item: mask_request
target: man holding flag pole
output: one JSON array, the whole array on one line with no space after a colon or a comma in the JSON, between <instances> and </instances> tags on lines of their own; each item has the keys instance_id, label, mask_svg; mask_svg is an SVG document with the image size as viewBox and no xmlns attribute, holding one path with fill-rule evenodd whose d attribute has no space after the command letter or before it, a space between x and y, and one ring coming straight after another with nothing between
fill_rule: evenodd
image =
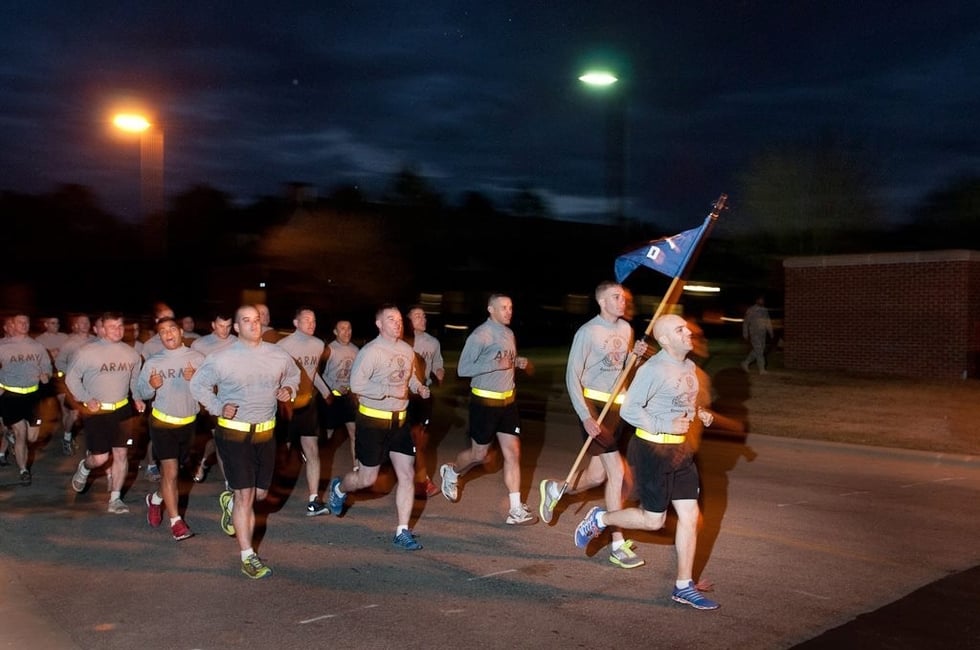
<instances>
[{"instance_id":1,"label":"man holding flag pole","mask_svg":"<svg viewBox=\"0 0 980 650\"><path fill-rule=\"evenodd\" d=\"M590 460L566 493L575 494L605 484L605 504L608 511L621 510L623 503L622 491L624 475L623 460L619 452L619 439L633 433L620 419L618 406L622 400L622 393L616 399L605 422L601 423L596 418L610 400L610 392L633 344L633 329L623 317L626 307L626 293L621 284L605 280L596 287L595 296L601 312L580 327L573 339L566 368L566 387L573 407L581 422L581 429ZM632 549L632 541L624 539L622 532L615 528L612 533L609 562L622 568L635 568L645 564ZM546 479L541 481L539 513L543 521L549 524L561 492L561 481ZM633 353L642 358L648 349L645 341L638 341L633 348Z\"/></svg>"}]
</instances>

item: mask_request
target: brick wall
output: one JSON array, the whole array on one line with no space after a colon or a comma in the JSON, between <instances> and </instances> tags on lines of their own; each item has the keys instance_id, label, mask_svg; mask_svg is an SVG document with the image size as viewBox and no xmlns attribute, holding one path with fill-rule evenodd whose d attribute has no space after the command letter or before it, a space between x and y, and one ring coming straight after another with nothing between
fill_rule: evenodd
<instances>
[{"instance_id":1,"label":"brick wall","mask_svg":"<svg viewBox=\"0 0 980 650\"><path fill-rule=\"evenodd\" d=\"M891 253L789 258L785 260L784 361L786 368L840 370L936 378L976 377L980 337L980 252L960 250L907 253Z\"/></svg>"}]
</instances>

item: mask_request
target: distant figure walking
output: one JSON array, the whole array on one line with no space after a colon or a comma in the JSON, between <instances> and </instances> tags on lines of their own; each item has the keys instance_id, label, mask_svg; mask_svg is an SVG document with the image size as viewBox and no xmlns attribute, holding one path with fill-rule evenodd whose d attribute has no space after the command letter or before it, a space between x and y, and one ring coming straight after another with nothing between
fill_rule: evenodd
<instances>
[{"instance_id":1,"label":"distant figure walking","mask_svg":"<svg viewBox=\"0 0 980 650\"><path fill-rule=\"evenodd\" d=\"M764 303L764 297L759 295L753 305L748 308L744 316L742 332L743 338L749 341L751 349L748 355L741 364L742 369L747 372L752 361L756 362L761 375L766 373L766 362L765 355L767 338L773 338L773 329L769 313Z\"/></svg>"}]
</instances>

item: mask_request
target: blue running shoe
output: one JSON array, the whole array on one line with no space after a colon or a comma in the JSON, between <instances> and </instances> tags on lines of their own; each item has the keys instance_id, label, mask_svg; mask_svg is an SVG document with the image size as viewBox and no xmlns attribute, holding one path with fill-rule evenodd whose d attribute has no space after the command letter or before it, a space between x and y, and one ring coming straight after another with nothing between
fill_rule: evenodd
<instances>
[{"instance_id":1,"label":"blue running shoe","mask_svg":"<svg viewBox=\"0 0 980 650\"><path fill-rule=\"evenodd\" d=\"M720 608L720 604L705 597L696 587L693 581L689 581L688 586L683 588L674 587L672 597L674 601L688 605L696 609L703 610L712 610Z\"/></svg>"},{"instance_id":2,"label":"blue running shoe","mask_svg":"<svg viewBox=\"0 0 980 650\"><path fill-rule=\"evenodd\" d=\"M598 536L605 527L598 524L598 515L606 512L597 506L591 509L575 529L574 536L575 545L579 548L585 548L590 540Z\"/></svg>"},{"instance_id":3,"label":"blue running shoe","mask_svg":"<svg viewBox=\"0 0 980 650\"><path fill-rule=\"evenodd\" d=\"M341 483L341 477L336 477L331 480L328 492L328 498L327 505L332 515L339 516L342 514L346 498L346 494L338 494L339 487Z\"/></svg>"},{"instance_id":4,"label":"blue running shoe","mask_svg":"<svg viewBox=\"0 0 980 650\"><path fill-rule=\"evenodd\" d=\"M393 541L393 545L398 548L405 550L419 550L423 548L414 535L408 528L394 537Z\"/></svg>"}]
</instances>

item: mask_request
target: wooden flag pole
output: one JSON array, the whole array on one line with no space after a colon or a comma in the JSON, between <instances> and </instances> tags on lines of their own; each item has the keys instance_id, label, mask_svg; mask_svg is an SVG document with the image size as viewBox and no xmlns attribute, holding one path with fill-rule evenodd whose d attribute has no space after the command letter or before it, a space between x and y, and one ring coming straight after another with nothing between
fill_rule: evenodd
<instances>
[{"instance_id":1,"label":"wooden flag pole","mask_svg":"<svg viewBox=\"0 0 980 650\"><path fill-rule=\"evenodd\" d=\"M654 313L644 333L644 339L650 338L655 322L670 306L677 303L684 286L687 273L696 259L705 241L727 200L727 194L722 194L713 206L713 211L709 214L710 219L694 249L681 272L673 278L669 287ZM597 423L601 424L615 400L623 388L638 357L631 349L623 368L618 376L609 397L597 419ZM554 504L564 495L574 478L592 440L591 436L587 437L561 487Z\"/></svg>"}]
</instances>

